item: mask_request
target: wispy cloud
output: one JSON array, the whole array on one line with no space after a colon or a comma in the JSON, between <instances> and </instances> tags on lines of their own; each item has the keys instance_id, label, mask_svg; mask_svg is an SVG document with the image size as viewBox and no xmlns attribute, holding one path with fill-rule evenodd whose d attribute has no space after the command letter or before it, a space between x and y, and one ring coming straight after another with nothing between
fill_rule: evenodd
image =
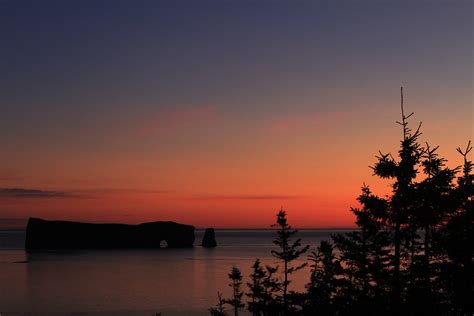
<instances>
[{"instance_id":1,"label":"wispy cloud","mask_svg":"<svg viewBox=\"0 0 474 316\"><path fill-rule=\"evenodd\" d=\"M120 194L126 192L157 195L170 193L172 191L158 190L145 190L133 189L103 188L79 190L60 191L46 190L23 188L0 188L0 198L63 198L98 198L101 196L111 194Z\"/></svg>"},{"instance_id":2,"label":"wispy cloud","mask_svg":"<svg viewBox=\"0 0 474 316\"><path fill-rule=\"evenodd\" d=\"M207 106L197 106L181 108L175 108L165 109L151 113L132 119L132 134L138 137L146 137L154 135L156 133L171 132L191 126L207 126L218 123L223 119L216 106L205 105Z\"/></svg>"},{"instance_id":3,"label":"wispy cloud","mask_svg":"<svg viewBox=\"0 0 474 316\"><path fill-rule=\"evenodd\" d=\"M272 132L285 132L294 130L322 128L331 125L337 125L343 120L348 117L348 113L335 111L331 112L303 115L290 115L283 117L277 117L270 119L269 123L265 125L265 130Z\"/></svg>"},{"instance_id":4,"label":"wispy cloud","mask_svg":"<svg viewBox=\"0 0 474 316\"><path fill-rule=\"evenodd\" d=\"M0 198L75 198L82 197L82 195L77 193L61 191L51 191L35 189L15 188L0 188Z\"/></svg>"},{"instance_id":5,"label":"wispy cloud","mask_svg":"<svg viewBox=\"0 0 474 316\"><path fill-rule=\"evenodd\" d=\"M195 200L288 200L299 199L303 196L291 195L280 195L262 194L257 195L203 195L191 197L188 199Z\"/></svg>"},{"instance_id":6,"label":"wispy cloud","mask_svg":"<svg viewBox=\"0 0 474 316\"><path fill-rule=\"evenodd\" d=\"M125 193L126 192L134 193L153 194L166 194L171 193L174 191L164 190L144 190L140 189L124 188L95 188L91 189L87 189L74 191L78 194L92 195L109 194Z\"/></svg>"}]
</instances>

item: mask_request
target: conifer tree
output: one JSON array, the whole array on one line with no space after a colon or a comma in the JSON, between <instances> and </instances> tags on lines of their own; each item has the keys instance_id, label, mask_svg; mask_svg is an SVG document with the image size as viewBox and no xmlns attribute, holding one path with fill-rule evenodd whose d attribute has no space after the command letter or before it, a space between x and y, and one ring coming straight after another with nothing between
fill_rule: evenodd
<instances>
[{"instance_id":1,"label":"conifer tree","mask_svg":"<svg viewBox=\"0 0 474 316\"><path fill-rule=\"evenodd\" d=\"M414 215L414 221L418 227L424 230L423 253L425 264L428 265L430 261L430 247L432 230L438 228L448 217L453 211L452 194L453 186L452 182L455 177L456 169L451 169L445 166L446 161L444 158L440 158L436 151L439 147L431 148L427 143L423 156L423 160L421 163L425 179L418 184L417 191L417 198L418 208Z\"/></svg>"},{"instance_id":2,"label":"conifer tree","mask_svg":"<svg viewBox=\"0 0 474 316\"><path fill-rule=\"evenodd\" d=\"M305 308L305 313L308 314L331 315L335 313L335 304L334 299L337 294L339 285L338 275L343 271L339 260L336 258L332 244L327 241L321 241L320 246L309 256L309 260L312 262L311 267L310 282L306 285L307 293L307 300Z\"/></svg>"},{"instance_id":3,"label":"conifer tree","mask_svg":"<svg viewBox=\"0 0 474 316\"><path fill-rule=\"evenodd\" d=\"M414 229L423 231L421 241L418 249L411 259L410 274L409 278L410 282L409 291L407 297L407 302L411 309L420 313L434 313L435 306L439 299L437 296L440 288L435 284L438 272L436 267L443 259L436 250L436 240L440 230L450 215L454 211L455 205L453 202L453 181L457 169L451 169L445 166L446 161L437 154L438 147L432 148L427 143L426 145L421 163L422 170L425 178L417 184L416 191L416 207L415 211L412 215L410 222Z\"/></svg>"},{"instance_id":4,"label":"conifer tree","mask_svg":"<svg viewBox=\"0 0 474 316\"><path fill-rule=\"evenodd\" d=\"M280 248L271 252L283 265L281 282L275 278L278 267L263 266L258 258L252 267L251 282L247 283L249 290L246 296L250 298L247 309L254 315L381 315L385 314L398 315L474 315L472 300L474 296L474 273L473 266L474 242L474 165L468 156L473 149L470 142L465 149L456 148L463 158L462 171L455 186L454 180L460 167L453 169L446 167L446 161L437 154L438 147L432 148L427 144L424 149L418 142L421 124L413 133L408 126L408 120L413 114L405 115L403 105L403 90L401 90L401 104L403 136L397 158L381 152L372 168L377 177L391 180L392 193L388 196L380 197L372 193L368 186L364 185L358 199L360 208L350 208L356 218L357 230L332 236L333 244L325 241L308 258L312 262L310 280L306 287L307 293L288 292L291 274L307 265L293 262L308 250L309 246L302 247L301 239L293 239L296 233L287 222L285 210L281 209L277 215L277 238L272 242ZM222 305L227 304L233 306L235 316L243 306L240 288L243 278L235 266L229 276L233 290L233 298L225 300L220 294L217 308L210 309L212 315L220 316L227 315Z\"/></svg>"},{"instance_id":5,"label":"conifer tree","mask_svg":"<svg viewBox=\"0 0 474 316\"><path fill-rule=\"evenodd\" d=\"M264 312L264 315L276 315L278 310L280 306L276 296L281 290L282 284L275 276L278 271L279 267L278 266L274 267L268 265L265 267L266 271L266 276L263 280L263 284L265 291L265 296L266 312Z\"/></svg>"},{"instance_id":6,"label":"conifer tree","mask_svg":"<svg viewBox=\"0 0 474 316\"><path fill-rule=\"evenodd\" d=\"M246 305L242 301L243 293L241 290L242 280L242 276L241 272L237 267L233 266L230 273L229 272L228 277L231 282L229 285L232 289L232 297L229 299L225 299L225 303L233 307L234 312L234 316L238 316L238 311Z\"/></svg>"},{"instance_id":7,"label":"conifer tree","mask_svg":"<svg viewBox=\"0 0 474 316\"><path fill-rule=\"evenodd\" d=\"M282 301L284 314L288 313L289 302L288 297L288 287L291 282L289 276L293 273L305 267L307 264L306 262L292 267L292 262L299 258L303 254L308 251L309 247L308 245L304 246L301 245L301 239L299 238L294 241L292 239L295 234L297 234L297 230L292 229L290 225L287 222L286 213L282 208L277 215L277 222L275 226L277 227L277 238L272 242L279 247L279 250L272 250L272 255L283 263Z\"/></svg>"},{"instance_id":8,"label":"conifer tree","mask_svg":"<svg viewBox=\"0 0 474 316\"><path fill-rule=\"evenodd\" d=\"M450 264L446 269L449 275L449 286L450 300L455 314L463 315L470 315L474 314L474 305L471 298L474 297L474 271L473 267L474 247L474 164L468 157L473 148L470 141L465 150L457 147L457 151L462 155L463 159L462 174L457 180L457 186L454 193L457 203L456 210L448 221L444 231L446 252L450 260Z\"/></svg>"},{"instance_id":9,"label":"conifer tree","mask_svg":"<svg viewBox=\"0 0 474 316\"><path fill-rule=\"evenodd\" d=\"M274 274L276 273L278 268L271 267L269 266L263 267L259 259L256 259L252 267L252 272L250 276L251 282L247 283L249 291L246 295L252 300L248 304L248 309L254 316L265 315L272 315L272 312L276 312L278 306L275 299L274 294L280 290L280 285L277 279L274 278Z\"/></svg>"},{"instance_id":10,"label":"conifer tree","mask_svg":"<svg viewBox=\"0 0 474 316\"><path fill-rule=\"evenodd\" d=\"M215 307L210 308L209 311L211 316L226 316L228 315L225 311L224 307L225 303L225 301L222 296L222 293L219 292L217 293L218 297L218 302Z\"/></svg>"},{"instance_id":11,"label":"conifer tree","mask_svg":"<svg viewBox=\"0 0 474 316\"><path fill-rule=\"evenodd\" d=\"M262 315L265 307L264 303L265 289L263 283L264 278L266 277L266 273L264 269L261 265L260 261L257 257L252 267L252 272L250 276L251 280L247 285L249 289L249 293L245 294L252 300L248 304L248 309L254 316L258 316Z\"/></svg>"},{"instance_id":12,"label":"conifer tree","mask_svg":"<svg viewBox=\"0 0 474 316\"><path fill-rule=\"evenodd\" d=\"M393 245L394 251L392 261L393 270L392 283L392 288L393 305L395 309L399 309L402 302L402 291L405 288L402 283L402 258L411 256L415 252L414 248L416 235L413 225L409 225L411 215L415 213L416 205L415 201L416 195L416 186L415 179L418 172L418 168L423 151L423 149L418 142L418 139L421 134L420 129L421 123L414 132L408 127L408 120L414 113L405 116L403 100L403 88L401 88L401 112L402 120L398 124L402 126L403 137L398 154L399 158L397 162L390 154L381 154L376 158L378 160L372 168L375 175L381 178L393 180L392 187L392 196L389 198L385 222L388 227L393 233Z\"/></svg>"},{"instance_id":13,"label":"conifer tree","mask_svg":"<svg viewBox=\"0 0 474 316\"><path fill-rule=\"evenodd\" d=\"M361 195L357 198L363 208L351 208L356 217L356 223L359 229L345 234L334 235L333 240L340 253L341 260L344 266L343 272L345 284L342 295L342 304L348 306L344 309L350 308L352 312L358 311L368 314L382 312L387 306L387 300L390 258L390 234L383 228L383 220L388 210L388 201L372 194L368 186L363 186Z\"/></svg>"}]
</instances>

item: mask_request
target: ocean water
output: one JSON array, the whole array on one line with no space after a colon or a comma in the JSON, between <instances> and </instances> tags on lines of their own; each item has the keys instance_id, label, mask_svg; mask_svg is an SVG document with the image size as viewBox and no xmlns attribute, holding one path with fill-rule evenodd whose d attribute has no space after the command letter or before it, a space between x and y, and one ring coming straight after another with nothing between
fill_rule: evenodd
<instances>
[{"instance_id":1,"label":"ocean water","mask_svg":"<svg viewBox=\"0 0 474 316\"><path fill-rule=\"evenodd\" d=\"M27 253L23 248L25 231L0 231L0 315L154 315L155 311L165 315L208 315L207 309L217 303L217 291L223 292L225 296L230 294L227 275L233 265L241 268L244 278L244 285L249 280L248 276L255 258L260 258L263 264L278 265L270 250L276 249L272 242L276 234L271 230L216 230L217 248L207 249L199 246L204 231L196 230L196 247L189 249L116 250L67 251L55 252ZM309 244L313 252L321 240L329 239L331 234L345 232L344 230L300 230L298 236L303 239L303 244ZM302 290L309 277L309 268L305 268L294 275L290 289ZM300 260L306 260L306 256Z\"/></svg>"}]
</instances>

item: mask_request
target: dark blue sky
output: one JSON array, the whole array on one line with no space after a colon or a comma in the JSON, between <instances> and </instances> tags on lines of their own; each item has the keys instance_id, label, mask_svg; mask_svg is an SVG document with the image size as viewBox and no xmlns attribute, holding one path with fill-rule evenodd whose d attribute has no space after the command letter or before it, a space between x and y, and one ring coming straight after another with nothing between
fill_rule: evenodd
<instances>
[{"instance_id":1,"label":"dark blue sky","mask_svg":"<svg viewBox=\"0 0 474 316\"><path fill-rule=\"evenodd\" d=\"M472 42L472 1L382 1L86 1L76 2L54 1L4 1L0 4L2 47L0 65L3 73L1 84L9 92L2 97L26 106L20 99L27 97L52 101L63 104L64 99L81 93L93 109L101 96L117 104L124 100L156 99L157 94L164 103L188 103L190 98L198 102L216 101L235 104L235 97L250 101L270 95L278 99L303 89L328 90L333 88L354 90L359 84L373 85L381 80L418 81L439 77L464 86L471 80ZM27 87L29 94L19 95Z\"/></svg>"}]
</instances>

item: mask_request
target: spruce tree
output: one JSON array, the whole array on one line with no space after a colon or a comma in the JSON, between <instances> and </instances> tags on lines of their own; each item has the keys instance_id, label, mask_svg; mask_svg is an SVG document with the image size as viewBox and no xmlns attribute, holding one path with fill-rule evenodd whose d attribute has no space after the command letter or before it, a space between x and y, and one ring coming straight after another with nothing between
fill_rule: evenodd
<instances>
[{"instance_id":1,"label":"spruce tree","mask_svg":"<svg viewBox=\"0 0 474 316\"><path fill-rule=\"evenodd\" d=\"M439 272L437 267L443 259L436 247L439 232L454 209L453 192L453 181L457 169L451 169L445 166L446 161L437 154L438 147L432 148L427 143L421 161L421 165L424 177L425 178L416 185L416 208L409 223L412 225L414 230L420 230L423 232L420 240L418 249L411 259L410 272L409 279L410 283L407 298L407 302L411 309L420 313L434 313L436 308L436 303L440 301L438 294L440 290L439 286L436 284Z\"/></svg>"},{"instance_id":2,"label":"spruce tree","mask_svg":"<svg viewBox=\"0 0 474 316\"><path fill-rule=\"evenodd\" d=\"M263 314L264 308L264 301L265 289L263 283L264 278L266 277L266 273L264 269L261 265L260 261L257 257L252 267L252 272L250 276L251 282L247 283L249 289L249 293L245 294L252 300L248 304L248 310L255 316L259 316Z\"/></svg>"},{"instance_id":3,"label":"spruce tree","mask_svg":"<svg viewBox=\"0 0 474 316\"><path fill-rule=\"evenodd\" d=\"M259 259L256 259L252 267L252 272L250 276L251 282L247 283L249 291L246 295L250 298L251 302L248 302L248 309L254 316L265 315L273 315L276 311L278 307L276 300L274 296L280 289L280 284L274 276L278 269L270 266L263 267Z\"/></svg>"},{"instance_id":4,"label":"spruce tree","mask_svg":"<svg viewBox=\"0 0 474 316\"><path fill-rule=\"evenodd\" d=\"M473 148L470 141L465 150L457 147L457 151L462 155L463 159L462 174L457 180L457 186L454 193L457 202L456 206L456 210L448 221L444 231L444 237L445 249L450 261L449 264L445 270L449 276L448 281L451 305L454 313L461 315L470 315L474 314L474 305L471 300L474 296L474 271L473 267L474 247L474 164L468 157Z\"/></svg>"},{"instance_id":5,"label":"spruce tree","mask_svg":"<svg viewBox=\"0 0 474 316\"><path fill-rule=\"evenodd\" d=\"M393 275L392 276L392 291L393 305L395 309L395 313L398 314L402 303L402 292L407 287L403 284L402 265L402 260L407 261L416 250L414 249L416 236L416 232L413 225L410 225L411 216L415 213L416 205L416 186L415 179L417 175L420 161L424 150L418 142L418 139L421 134L420 129L421 123L414 132L408 126L408 120L414 113L405 116L403 98L403 88L401 88L401 122L397 122L402 128L403 136L398 154L398 161L389 154L384 154L380 153L375 164L372 168L375 175L381 178L392 180L392 196L389 198L385 222L389 230L393 231L393 239L392 237L394 252L392 258Z\"/></svg>"},{"instance_id":6,"label":"spruce tree","mask_svg":"<svg viewBox=\"0 0 474 316\"><path fill-rule=\"evenodd\" d=\"M238 311L246 305L242 301L243 293L241 290L242 280L242 276L241 272L237 267L233 266L230 273L229 272L228 277L231 282L229 285L232 289L232 297L229 299L225 299L225 303L233 307L234 312L234 316L238 316Z\"/></svg>"},{"instance_id":7,"label":"spruce tree","mask_svg":"<svg viewBox=\"0 0 474 316\"><path fill-rule=\"evenodd\" d=\"M306 285L307 293L307 299L304 310L306 315L307 314L331 315L335 313L335 303L334 299L337 295L340 284L338 277L342 270L340 262L336 257L334 252L333 245L327 241L321 241L320 246L318 247L316 252L312 252L308 259L312 262L311 267L310 282Z\"/></svg>"},{"instance_id":8,"label":"spruce tree","mask_svg":"<svg viewBox=\"0 0 474 316\"><path fill-rule=\"evenodd\" d=\"M275 276L278 271L278 266L274 267L267 265L265 268L266 272L266 276L263 280L263 284L265 292L264 301L266 308L264 315L276 315L280 307L279 303L276 296L281 290L282 284Z\"/></svg>"},{"instance_id":9,"label":"spruce tree","mask_svg":"<svg viewBox=\"0 0 474 316\"><path fill-rule=\"evenodd\" d=\"M305 267L307 264L306 262L292 267L292 263L302 255L308 251L309 247L308 245L304 246L301 245L301 239L299 238L293 241L293 236L297 234L297 230L294 230L287 222L286 213L282 208L277 215L277 222L275 226L277 227L277 238L272 242L279 247L279 250L272 250L272 255L283 263L282 301L284 314L288 313L289 304L288 287L291 282L289 276L293 273Z\"/></svg>"},{"instance_id":10,"label":"spruce tree","mask_svg":"<svg viewBox=\"0 0 474 316\"><path fill-rule=\"evenodd\" d=\"M225 303L225 301L222 296L222 293L219 292L217 293L218 297L218 302L215 307L210 308L209 311L211 316L226 316L228 315L225 311L224 307Z\"/></svg>"},{"instance_id":11,"label":"spruce tree","mask_svg":"<svg viewBox=\"0 0 474 316\"><path fill-rule=\"evenodd\" d=\"M342 290L341 305L342 310L354 312L362 312L368 314L375 314L383 312L388 305L387 296L390 287L388 281L390 274L390 249L391 241L390 234L384 229L383 219L388 211L388 201L373 194L368 187L364 186L358 200L363 207L350 209L356 217L357 230L344 234L338 234L333 236L334 243L339 251L343 267L344 285Z\"/></svg>"}]
</instances>

